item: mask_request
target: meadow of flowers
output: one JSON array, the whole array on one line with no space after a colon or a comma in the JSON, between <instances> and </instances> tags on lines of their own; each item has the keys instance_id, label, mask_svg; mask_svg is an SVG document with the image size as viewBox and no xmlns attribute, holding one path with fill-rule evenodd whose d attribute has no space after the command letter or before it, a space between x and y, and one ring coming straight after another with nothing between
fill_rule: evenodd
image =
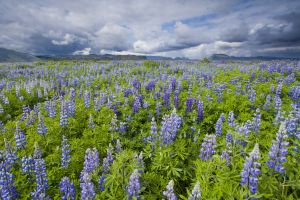
<instances>
[{"instance_id":1,"label":"meadow of flowers","mask_svg":"<svg viewBox=\"0 0 300 200\"><path fill-rule=\"evenodd\" d=\"M0 99L0 191L1 199L61 199L65 200L82 199L159 199L172 200L181 199L188 200L211 199L300 199L300 63L295 61L279 61L244 63L202 63L191 61L123 61L100 62L50 61L35 63L31 65L0 66Z\"/></svg>"}]
</instances>

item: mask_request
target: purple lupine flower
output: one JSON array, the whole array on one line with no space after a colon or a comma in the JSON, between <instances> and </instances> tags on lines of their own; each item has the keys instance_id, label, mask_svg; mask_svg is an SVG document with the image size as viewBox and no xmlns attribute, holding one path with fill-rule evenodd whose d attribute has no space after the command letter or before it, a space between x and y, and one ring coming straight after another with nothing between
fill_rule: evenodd
<instances>
[{"instance_id":1,"label":"purple lupine flower","mask_svg":"<svg viewBox=\"0 0 300 200\"><path fill-rule=\"evenodd\" d=\"M287 134L290 137L295 136L297 133L297 118L292 115L294 114L290 113L288 117L285 121L285 126Z\"/></svg>"},{"instance_id":2,"label":"purple lupine flower","mask_svg":"<svg viewBox=\"0 0 300 200\"><path fill-rule=\"evenodd\" d=\"M252 124L251 128L252 128L254 132L259 133L261 124L261 117L260 110L261 109L257 108L255 114L254 112L254 116L252 120Z\"/></svg>"},{"instance_id":3,"label":"purple lupine flower","mask_svg":"<svg viewBox=\"0 0 300 200\"><path fill-rule=\"evenodd\" d=\"M106 156L107 160L110 164L113 163L114 160L113 153L114 148L113 147L110 142L107 150L107 155Z\"/></svg>"},{"instance_id":4,"label":"purple lupine flower","mask_svg":"<svg viewBox=\"0 0 300 200\"><path fill-rule=\"evenodd\" d=\"M207 101L213 101L213 99L210 95L210 94L207 93L206 96Z\"/></svg>"},{"instance_id":5,"label":"purple lupine flower","mask_svg":"<svg viewBox=\"0 0 300 200\"><path fill-rule=\"evenodd\" d=\"M216 123L215 131L217 136L222 136L222 124L223 120L222 120L221 116L220 116Z\"/></svg>"},{"instance_id":6,"label":"purple lupine flower","mask_svg":"<svg viewBox=\"0 0 300 200\"><path fill-rule=\"evenodd\" d=\"M61 100L60 115L60 126L67 126L68 124L68 113L66 103L64 100Z\"/></svg>"},{"instance_id":7,"label":"purple lupine flower","mask_svg":"<svg viewBox=\"0 0 300 200\"><path fill-rule=\"evenodd\" d=\"M194 102L194 98L189 97L188 99L187 97L186 104L186 113L188 113L192 111L192 107Z\"/></svg>"},{"instance_id":8,"label":"purple lupine flower","mask_svg":"<svg viewBox=\"0 0 300 200\"><path fill-rule=\"evenodd\" d=\"M233 141L233 137L231 133L227 133L229 134L226 134L226 149L230 151L232 149Z\"/></svg>"},{"instance_id":9,"label":"purple lupine flower","mask_svg":"<svg viewBox=\"0 0 300 200\"><path fill-rule=\"evenodd\" d=\"M9 142L5 139L4 138L5 150L5 162L7 170L8 171L12 170L11 169L18 159L18 157L16 151L13 150L12 147Z\"/></svg>"},{"instance_id":10,"label":"purple lupine flower","mask_svg":"<svg viewBox=\"0 0 300 200\"><path fill-rule=\"evenodd\" d=\"M223 150L221 156L221 158L226 160L226 165L229 166L231 165L231 160L230 156L227 151Z\"/></svg>"},{"instance_id":11,"label":"purple lupine flower","mask_svg":"<svg viewBox=\"0 0 300 200\"><path fill-rule=\"evenodd\" d=\"M289 93L290 98L295 102L299 101L297 102L299 102L300 98L300 86L293 86L295 87L291 87Z\"/></svg>"},{"instance_id":12,"label":"purple lupine flower","mask_svg":"<svg viewBox=\"0 0 300 200\"><path fill-rule=\"evenodd\" d=\"M281 123L279 130L276 136L276 140L273 140L273 143L269 153L270 160L266 163L269 167L280 173L284 173L286 171L285 170L282 164L285 162L286 162L286 155L288 154L288 150L287 147L289 144L290 143L285 140L288 138L286 128L284 123Z\"/></svg>"},{"instance_id":13,"label":"purple lupine flower","mask_svg":"<svg viewBox=\"0 0 300 200\"><path fill-rule=\"evenodd\" d=\"M139 173L137 169L135 169L133 173L130 176L128 185L127 189L128 199L131 200L134 198L136 199L140 199L140 193L141 187Z\"/></svg>"},{"instance_id":14,"label":"purple lupine flower","mask_svg":"<svg viewBox=\"0 0 300 200\"><path fill-rule=\"evenodd\" d=\"M274 93L275 89L275 86L272 84L270 87L270 92L273 93Z\"/></svg>"},{"instance_id":15,"label":"purple lupine flower","mask_svg":"<svg viewBox=\"0 0 300 200\"><path fill-rule=\"evenodd\" d=\"M169 108L170 104L170 91L166 90L165 90L163 98L163 104L165 108Z\"/></svg>"},{"instance_id":16,"label":"purple lupine flower","mask_svg":"<svg viewBox=\"0 0 300 200\"><path fill-rule=\"evenodd\" d=\"M267 95L266 100L264 105L264 109L267 110L269 110L271 103L271 96L269 95Z\"/></svg>"},{"instance_id":17,"label":"purple lupine flower","mask_svg":"<svg viewBox=\"0 0 300 200\"><path fill-rule=\"evenodd\" d=\"M179 127L180 129L181 123L181 117L179 117L176 113L176 112L175 108L171 114L172 115L165 115L163 118L161 132L160 136L161 136L162 141L162 145L167 144L171 144L175 140Z\"/></svg>"},{"instance_id":18,"label":"purple lupine flower","mask_svg":"<svg viewBox=\"0 0 300 200\"><path fill-rule=\"evenodd\" d=\"M109 147L108 150L107 156L103 159L102 170L102 177L101 175L98 181L98 186L101 191L103 191L105 189L104 185L103 185L106 178L106 174L108 174L110 170L110 166L113 161L112 150L111 151Z\"/></svg>"},{"instance_id":19,"label":"purple lupine flower","mask_svg":"<svg viewBox=\"0 0 300 200\"><path fill-rule=\"evenodd\" d=\"M207 134L205 137L201 146L200 155L199 157L204 161L206 161L212 159L212 157L216 152L215 153L216 141L216 135L212 134L212 135Z\"/></svg>"},{"instance_id":20,"label":"purple lupine flower","mask_svg":"<svg viewBox=\"0 0 300 200\"><path fill-rule=\"evenodd\" d=\"M141 89L141 82L139 80L135 79L133 79L135 80L131 83L134 88L138 91Z\"/></svg>"},{"instance_id":21,"label":"purple lupine flower","mask_svg":"<svg viewBox=\"0 0 300 200\"><path fill-rule=\"evenodd\" d=\"M22 166L22 171L24 174L28 174L30 175L34 173L34 159L30 156L26 157L28 156L24 156L25 157L22 157L21 161L22 165L21 168Z\"/></svg>"},{"instance_id":22,"label":"purple lupine flower","mask_svg":"<svg viewBox=\"0 0 300 200\"><path fill-rule=\"evenodd\" d=\"M30 113L30 109L29 106L25 106L23 105L22 107L23 113L21 118L20 121L24 121L26 118L28 113L29 114Z\"/></svg>"},{"instance_id":23,"label":"purple lupine flower","mask_svg":"<svg viewBox=\"0 0 300 200\"><path fill-rule=\"evenodd\" d=\"M70 179L67 177L63 177L60 183L59 184L60 192L62 193L61 198L63 200L75 200L76 198L75 188L74 183L71 183Z\"/></svg>"},{"instance_id":24,"label":"purple lupine flower","mask_svg":"<svg viewBox=\"0 0 300 200\"><path fill-rule=\"evenodd\" d=\"M34 105L33 112L34 110L35 115L38 115L40 112L41 104L40 103L36 103L38 104Z\"/></svg>"},{"instance_id":25,"label":"purple lupine flower","mask_svg":"<svg viewBox=\"0 0 300 200\"><path fill-rule=\"evenodd\" d=\"M115 130L115 132L119 130L118 125L117 126L118 120L116 114L114 114L111 121L109 131L114 132Z\"/></svg>"},{"instance_id":26,"label":"purple lupine flower","mask_svg":"<svg viewBox=\"0 0 300 200\"><path fill-rule=\"evenodd\" d=\"M14 134L15 135L14 139L15 138L17 148L19 149L23 149L24 148L26 144L26 140L24 132L22 131L20 127L18 121L16 124L16 130Z\"/></svg>"},{"instance_id":27,"label":"purple lupine flower","mask_svg":"<svg viewBox=\"0 0 300 200\"><path fill-rule=\"evenodd\" d=\"M28 115L26 123L26 127L27 127L34 124L35 122L35 115L33 111L31 111Z\"/></svg>"},{"instance_id":28,"label":"purple lupine flower","mask_svg":"<svg viewBox=\"0 0 300 200\"><path fill-rule=\"evenodd\" d=\"M48 115L50 118L54 118L56 115L56 107L55 102L54 102L50 100L48 104L48 108L44 108L48 111Z\"/></svg>"},{"instance_id":29,"label":"purple lupine flower","mask_svg":"<svg viewBox=\"0 0 300 200\"><path fill-rule=\"evenodd\" d=\"M140 106L141 108L140 100L138 96L135 96L134 98L133 109L133 113L138 113Z\"/></svg>"},{"instance_id":30,"label":"purple lupine flower","mask_svg":"<svg viewBox=\"0 0 300 200\"><path fill-rule=\"evenodd\" d=\"M281 107L280 110L278 110L275 118L273 124L277 126L281 124L282 121L283 123L285 116L284 118L284 114L281 110Z\"/></svg>"},{"instance_id":31,"label":"purple lupine flower","mask_svg":"<svg viewBox=\"0 0 300 200\"><path fill-rule=\"evenodd\" d=\"M156 104L156 115L158 118L161 114L161 104L162 103L158 102Z\"/></svg>"},{"instance_id":32,"label":"purple lupine flower","mask_svg":"<svg viewBox=\"0 0 300 200\"><path fill-rule=\"evenodd\" d=\"M62 141L61 145L62 145L61 163L62 168L66 169L70 163L71 161L71 159L70 152L71 154L70 145L68 142L68 140L63 134Z\"/></svg>"},{"instance_id":33,"label":"purple lupine flower","mask_svg":"<svg viewBox=\"0 0 300 200\"><path fill-rule=\"evenodd\" d=\"M69 99L66 103L67 109L68 115L67 113L68 117L74 117L76 112L76 105L75 100L70 99L70 101Z\"/></svg>"},{"instance_id":34,"label":"purple lupine flower","mask_svg":"<svg viewBox=\"0 0 300 200\"><path fill-rule=\"evenodd\" d=\"M282 82L280 82L277 86L275 95L278 96L282 95L281 94L282 88Z\"/></svg>"},{"instance_id":35,"label":"purple lupine flower","mask_svg":"<svg viewBox=\"0 0 300 200\"><path fill-rule=\"evenodd\" d=\"M33 158L36 159L41 159L42 157L42 152L37 142L35 142L34 147L34 151Z\"/></svg>"},{"instance_id":36,"label":"purple lupine flower","mask_svg":"<svg viewBox=\"0 0 300 200\"><path fill-rule=\"evenodd\" d=\"M163 192L163 197L164 195L167 199L168 200L177 200L177 198L174 191L174 182L175 181L171 180L166 187L166 188Z\"/></svg>"},{"instance_id":37,"label":"purple lupine flower","mask_svg":"<svg viewBox=\"0 0 300 200\"><path fill-rule=\"evenodd\" d=\"M85 108L89 108L90 106L90 97L91 95L89 91L85 91L84 96L84 104Z\"/></svg>"},{"instance_id":38,"label":"purple lupine flower","mask_svg":"<svg viewBox=\"0 0 300 200\"><path fill-rule=\"evenodd\" d=\"M199 100L197 104L197 119L199 123L203 121L204 114L203 103L203 102Z\"/></svg>"},{"instance_id":39,"label":"purple lupine flower","mask_svg":"<svg viewBox=\"0 0 300 200\"><path fill-rule=\"evenodd\" d=\"M173 92L175 90L176 86L176 77L171 77L170 80L170 88Z\"/></svg>"},{"instance_id":40,"label":"purple lupine flower","mask_svg":"<svg viewBox=\"0 0 300 200\"><path fill-rule=\"evenodd\" d=\"M275 107L274 105L276 111L279 112L277 111L281 110L281 109L282 102L280 96L276 95L275 95L274 99L275 103Z\"/></svg>"},{"instance_id":41,"label":"purple lupine flower","mask_svg":"<svg viewBox=\"0 0 300 200\"><path fill-rule=\"evenodd\" d=\"M158 135L157 130L157 125L154 117L152 117L151 126L151 132L150 130L151 135L154 139L155 140L156 140Z\"/></svg>"},{"instance_id":42,"label":"purple lupine flower","mask_svg":"<svg viewBox=\"0 0 300 200\"><path fill-rule=\"evenodd\" d=\"M150 80L145 88L147 91L150 91L155 89L155 80Z\"/></svg>"},{"instance_id":43,"label":"purple lupine flower","mask_svg":"<svg viewBox=\"0 0 300 200\"><path fill-rule=\"evenodd\" d=\"M174 106L177 110L178 109L180 101L179 96L179 90L176 89L174 93Z\"/></svg>"},{"instance_id":44,"label":"purple lupine flower","mask_svg":"<svg viewBox=\"0 0 300 200\"><path fill-rule=\"evenodd\" d=\"M236 87L235 95L236 93L236 95L243 94L242 85L239 83Z\"/></svg>"},{"instance_id":45,"label":"purple lupine flower","mask_svg":"<svg viewBox=\"0 0 300 200\"><path fill-rule=\"evenodd\" d=\"M226 121L224 113L223 112L220 116L220 117L223 123L224 122Z\"/></svg>"},{"instance_id":46,"label":"purple lupine flower","mask_svg":"<svg viewBox=\"0 0 300 200\"><path fill-rule=\"evenodd\" d=\"M43 116L42 116L40 112L38 116L38 122L39 120L37 127L37 132L41 135L45 135L47 133L48 129L45 125Z\"/></svg>"},{"instance_id":47,"label":"purple lupine flower","mask_svg":"<svg viewBox=\"0 0 300 200\"><path fill-rule=\"evenodd\" d=\"M92 200L94 199L96 194L94 188L94 184L92 183L90 174L86 172L84 172L82 176L81 183L80 182L81 194L81 199L84 200Z\"/></svg>"},{"instance_id":48,"label":"purple lupine flower","mask_svg":"<svg viewBox=\"0 0 300 200\"><path fill-rule=\"evenodd\" d=\"M136 162L136 166L139 170L139 173L142 174L143 172L144 167L143 156L142 152L141 151L139 155L137 154L134 155L134 158Z\"/></svg>"},{"instance_id":49,"label":"purple lupine flower","mask_svg":"<svg viewBox=\"0 0 300 200\"><path fill-rule=\"evenodd\" d=\"M86 151L85 156L84 167L83 171L89 173L93 172L96 167L98 167L100 162L99 161L99 154L97 149L95 148L91 149L89 147Z\"/></svg>"},{"instance_id":50,"label":"purple lupine flower","mask_svg":"<svg viewBox=\"0 0 300 200\"><path fill-rule=\"evenodd\" d=\"M92 129L95 129L95 124L92 116L90 113L89 120L88 127Z\"/></svg>"},{"instance_id":51,"label":"purple lupine flower","mask_svg":"<svg viewBox=\"0 0 300 200\"><path fill-rule=\"evenodd\" d=\"M241 173L241 180L240 184L241 186L246 185L246 186L250 191L252 194L256 194L258 190L258 176L260 173L260 168L261 164L258 162L257 162L260 158L259 149L259 145L257 144L255 144L255 146L253 150L250 154L248 158L247 156L244 165L243 170Z\"/></svg>"},{"instance_id":52,"label":"purple lupine flower","mask_svg":"<svg viewBox=\"0 0 300 200\"><path fill-rule=\"evenodd\" d=\"M222 102L223 94L224 89L225 91L226 85L224 84L217 84L216 87L215 91L218 98L218 103L221 103Z\"/></svg>"},{"instance_id":53,"label":"purple lupine flower","mask_svg":"<svg viewBox=\"0 0 300 200\"><path fill-rule=\"evenodd\" d=\"M106 176L105 175L101 175L98 181L98 186L101 191L104 191L105 189L104 184L104 180L105 182Z\"/></svg>"},{"instance_id":54,"label":"purple lupine flower","mask_svg":"<svg viewBox=\"0 0 300 200\"><path fill-rule=\"evenodd\" d=\"M119 127L120 133L124 134L125 133L126 133L127 126L125 125L128 123L124 122L120 122L120 129Z\"/></svg>"},{"instance_id":55,"label":"purple lupine flower","mask_svg":"<svg viewBox=\"0 0 300 200\"><path fill-rule=\"evenodd\" d=\"M117 139L116 146L116 152L119 153L122 151L122 146L119 139Z\"/></svg>"},{"instance_id":56,"label":"purple lupine flower","mask_svg":"<svg viewBox=\"0 0 300 200\"><path fill-rule=\"evenodd\" d=\"M234 113L232 110L230 113L229 111L228 121L228 125L232 127L234 127L236 125L234 121L235 121L234 114Z\"/></svg>"},{"instance_id":57,"label":"purple lupine flower","mask_svg":"<svg viewBox=\"0 0 300 200\"><path fill-rule=\"evenodd\" d=\"M45 199L46 197L46 192L49 186L48 185L48 180L46 172L45 162L44 159L36 159L34 160L35 164L35 172L36 186L34 191L32 192L31 193L32 199Z\"/></svg>"},{"instance_id":58,"label":"purple lupine flower","mask_svg":"<svg viewBox=\"0 0 300 200\"><path fill-rule=\"evenodd\" d=\"M1 199L6 200L16 199L18 196L18 194L15 186L14 185L13 176L14 178L13 174L9 173L9 170L7 170L7 166L6 166L5 162L1 161L0 164L0 191Z\"/></svg>"},{"instance_id":59,"label":"purple lupine flower","mask_svg":"<svg viewBox=\"0 0 300 200\"><path fill-rule=\"evenodd\" d=\"M108 174L110 170L110 163L107 157L106 156L103 160L102 167L102 173L104 174Z\"/></svg>"},{"instance_id":60,"label":"purple lupine flower","mask_svg":"<svg viewBox=\"0 0 300 200\"><path fill-rule=\"evenodd\" d=\"M201 193L200 184L201 183L197 182L194 187L188 199L189 200L200 200L201 196Z\"/></svg>"},{"instance_id":61,"label":"purple lupine flower","mask_svg":"<svg viewBox=\"0 0 300 200\"><path fill-rule=\"evenodd\" d=\"M256 93L255 89L251 89L249 93L249 100L253 105L255 102L256 97Z\"/></svg>"}]
</instances>

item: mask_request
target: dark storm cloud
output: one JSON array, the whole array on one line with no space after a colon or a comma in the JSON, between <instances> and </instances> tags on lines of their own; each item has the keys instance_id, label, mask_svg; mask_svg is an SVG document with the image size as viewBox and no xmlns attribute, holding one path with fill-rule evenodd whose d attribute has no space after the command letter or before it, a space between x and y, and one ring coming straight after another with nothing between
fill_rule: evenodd
<instances>
[{"instance_id":1,"label":"dark storm cloud","mask_svg":"<svg viewBox=\"0 0 300 200\"><path fill-rule=\"evenodd\" d=\"M290 44L295 43L299 43L300 41L300 11L296 12L292 12L281 16L275 17L277 24L266 24L258 28L253 35L253 40L259 43L264 44L277 44L282 45L285 43Z\"/></svg>"},{"instance_id":2,"label":"dark storm cloud","mask_svg":"<svg viewBox=\"0 0 300 200\"><path fill-rule=\"evenodd\" d=\"M277 55L296 55L300 45L300 2L295 0L279 1L280 0L250 1L226 0L227 1L193 0L184 1L180 0L160 1L161 0L146 1L135 0L123 1L119 0L63 1L47 0L43 1L33 0L24 1L14 0L6 1L0 0L0 46L13 49L39 54L61 54L110 52L115 53L140 53L170 56L185 56L193 58L197 58L215 53L226 53L232 55L256 55L260 54Z\"/></svg>"}]
</instances>

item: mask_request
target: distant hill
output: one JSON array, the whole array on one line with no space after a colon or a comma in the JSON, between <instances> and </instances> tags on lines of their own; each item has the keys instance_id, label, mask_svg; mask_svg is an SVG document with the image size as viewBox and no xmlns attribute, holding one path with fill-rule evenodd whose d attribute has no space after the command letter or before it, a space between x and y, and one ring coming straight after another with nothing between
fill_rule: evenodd
<instances>
[{"instance_id":1,"label":"distant hill","mask_svg":"<svg viewBox=\"0 0 300 200\"><path fill-rule=\"evenodd\" d=\"M0 62L31 62L39 60L35 56L25 53L18 52L16 51L3 48L0 48Z\"/></svg>"},{"instance_id":2,"label":"distant hill","mask_svg":"<svg viewBox=\"0 0 300 200\"><path fill-rule=\"evenodd\" d=\"M295 58L276 57L259 56L249 57L239 57L231 56L224 54L212 54L214 55L210 56L210 60L217 61L228 61L232 60L233 61L253 61L260 60L265 61L278 60L295 59Z\"/></svg>"},{"instance_id":3,"label":"distant hill","mask_svg":"<svg viewBox=\"0 0 300 200\"><path fill-rule=\"evenodd\" d=\"M46 55L42 55L36 56L40 59L45 60L143 60L147 58L144 56L126 55L113 55L109 54L101 55L91 54L89 55L58 55L52 56Z\"/></svg>"},{"instance_id":4,"label":"distant hill","mask_svg":"<svg viewBox=\"0 0 300 200\"><path fill-rule=\"evenodd\" d=\"M103 60L188 60L187 58L179 57L174 58L158 56L153 56L131 55L116 55L108 54L100 55L96 54L84 55L38 55L34 56L30 54L7 49L3 48L0 48L0 63L19 62L32 62L37 61L58 60L96 60L94 61Z\"/></svg>"}]
</instances>

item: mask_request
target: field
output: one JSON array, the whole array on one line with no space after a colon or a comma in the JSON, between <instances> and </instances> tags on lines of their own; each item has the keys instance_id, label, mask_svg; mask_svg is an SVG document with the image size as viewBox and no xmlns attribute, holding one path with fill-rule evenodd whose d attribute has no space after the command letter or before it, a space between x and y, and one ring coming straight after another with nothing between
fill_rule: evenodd
<instances>
[{"instance_id":1,"label":"field","mask_svg":"<svg viewBox=\"0 0 300 200\"><path fill-rule=\"evenodd\" d=\"M26 65L3 65L0 69L1 82L0 105L0 146L0 189L1 199L164 199L170 200L181 199L188 200L215 199L300 199L300 62L288 60L259 62L203 63L196 61L151 61L109 61L105 62L81 61L55 61L39 62Z\"/></svg>"}]
</instances>

